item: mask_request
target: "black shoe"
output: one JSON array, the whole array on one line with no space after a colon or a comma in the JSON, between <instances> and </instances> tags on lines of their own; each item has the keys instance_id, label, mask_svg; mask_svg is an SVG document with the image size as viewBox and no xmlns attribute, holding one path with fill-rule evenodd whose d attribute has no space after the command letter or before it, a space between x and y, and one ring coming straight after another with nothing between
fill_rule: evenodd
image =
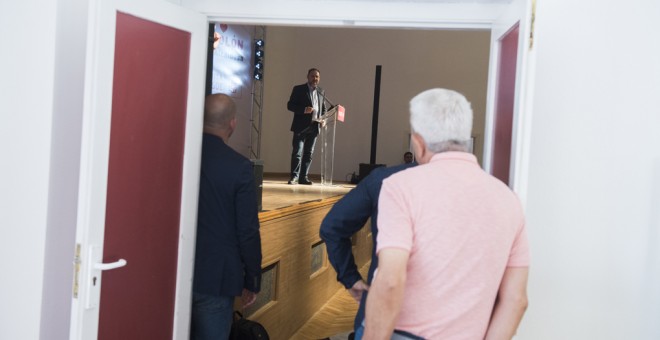
<instances>
[{"instance_id":1,"label":"black shoe","mask_svg":"<svg viewBox=\"0 0 660 340\"><path fill-rule=\"evenodd\" d=\"M306 178L299 180L299 184L304 185L312 185L313 183L313 182Z\"/></svg>"},{"instance_id":2,"label":"black shoe","mask_svg":"<svg viewBox=\"0 0 660 340\"><path fill-rule=\"evenodd\" d=\"M291 178L288 182L289 185L293 185L298 184L298 178Z\"/></svg>"}]
</instances>

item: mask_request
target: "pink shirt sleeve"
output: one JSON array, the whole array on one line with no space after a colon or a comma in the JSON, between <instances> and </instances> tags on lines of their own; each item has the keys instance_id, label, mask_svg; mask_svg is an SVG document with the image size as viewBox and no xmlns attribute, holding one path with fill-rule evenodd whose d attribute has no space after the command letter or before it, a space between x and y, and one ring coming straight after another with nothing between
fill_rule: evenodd
<instances>
[{"instance_id":1,"label":"pink shirt sleeve","mask_svg":"<svg viewBox=\"0 0 660 340\"><path fill-rule=\"evenodd\" d=\"M514 240L508 260L507 267L528 267L530 263L529 245L525 223L523 222Z\"/></svg>"},{"instance_id":2,"label":"pink shirt sleeve","mask_svg":"<svg viewBox=\"0 0 660 340\"><path fill-rule=\"evenodd\" d=\"M410 216L409 207L401 190L398 190L397 183L388 178L383 183L379 198L378 219L377 221L378 225L377 246L376 253L385 248L399 248L410 252L413 244L413 229Z\"/></svg>"}]
</instances>

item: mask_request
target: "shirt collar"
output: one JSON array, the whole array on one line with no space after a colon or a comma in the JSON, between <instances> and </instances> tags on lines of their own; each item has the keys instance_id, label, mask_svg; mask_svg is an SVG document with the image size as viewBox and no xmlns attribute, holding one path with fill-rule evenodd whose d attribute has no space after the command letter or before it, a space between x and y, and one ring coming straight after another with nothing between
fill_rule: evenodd
<instances>
[{"instance_id":1,"label":"shirt collar","mask_svg":"<svg viewBox=\"0 0 660 340\"><path fill-rule=\"evenodd\" d=\"M476 156L470 153L466 152L450 151L445 152L441 152L434 155L431 159L430 163L445 160L459 160L477 164L478 166L478 162Z\"/></svg>"}]
</instances>

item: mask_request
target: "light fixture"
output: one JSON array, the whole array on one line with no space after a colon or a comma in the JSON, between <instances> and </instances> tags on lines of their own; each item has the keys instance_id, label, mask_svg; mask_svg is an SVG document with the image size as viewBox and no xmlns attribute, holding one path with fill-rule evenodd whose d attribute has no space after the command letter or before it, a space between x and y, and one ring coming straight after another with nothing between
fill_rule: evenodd
<instances>
[{"instance_id":1,"label":"light fixture","mask_svg":"<svg viewBox=\"0 0 660 340\"><path fill-rule=\"evenodd\" d=\"M256 39L254 42L254 80L263 80L264 56L265 55L264 48L264 39Z\"/></svg>"}]
</instances>

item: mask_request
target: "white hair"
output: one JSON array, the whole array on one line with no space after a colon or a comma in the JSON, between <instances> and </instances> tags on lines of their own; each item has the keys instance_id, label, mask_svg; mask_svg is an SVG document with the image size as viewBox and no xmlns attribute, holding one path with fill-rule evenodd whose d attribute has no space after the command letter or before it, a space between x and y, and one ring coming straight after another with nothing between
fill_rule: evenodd
<instances>
[{"instance_id":1,"label":"white hair","mask_svg":"<svg viewBox=\"0 0 660 340\"><path fill-rule=\"evenodd\" d=\"M452 90L436 88L424 91L410 100L410 123L413 131L421 136L427 145L428 150L436 153L451 150L467 151L471 135L473 116L473 112L470 104L462 94Z\"/></svg>"}]
</instances>

